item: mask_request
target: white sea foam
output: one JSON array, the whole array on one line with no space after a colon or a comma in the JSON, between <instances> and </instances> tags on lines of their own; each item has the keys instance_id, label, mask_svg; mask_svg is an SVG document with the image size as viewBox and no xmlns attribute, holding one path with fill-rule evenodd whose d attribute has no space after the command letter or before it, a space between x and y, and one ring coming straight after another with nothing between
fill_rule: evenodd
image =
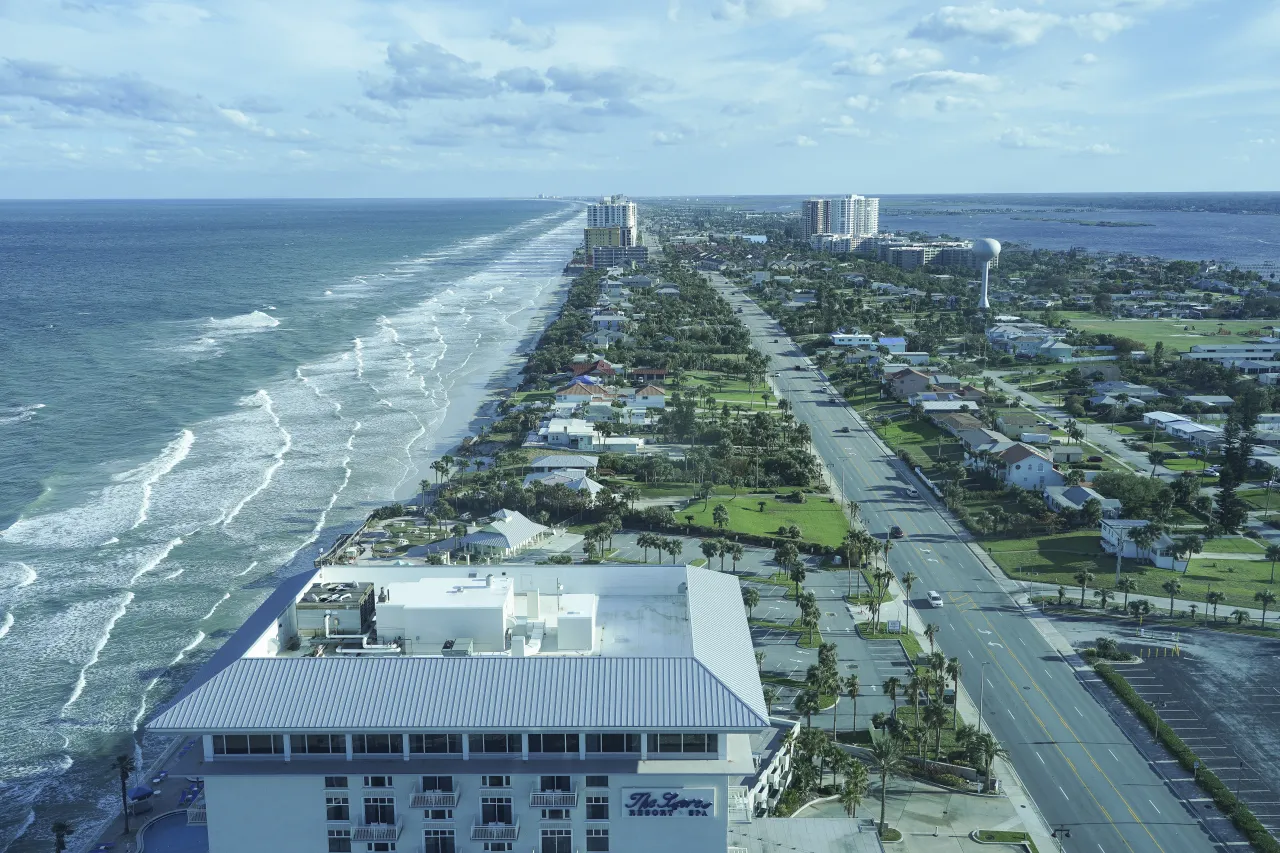
<instances>
[{"instance_id":1,"label":"white sea foam","mask_svg":"<svg viewBox=\"0 0 1280 853\"><path fill-rule=\"evenodd\" d=\"M170 540L149 556L135 572L129 580L128 585L132 586L142 577L155 569L168 558L173 549L183 543L182 539L178 537Z\"/></svg>"},{"instance_id":2,"label":"white sea foam","mask_svg":"<svg viewBox=\"0 0 1280 853\"><path fill-rule=\"evenodd\" d=\"M0 426L25 422L33 418L39 410L45 408L45 404L31 404L33 405L11 407L6 409L0 413Z\"/></svg>"},{"instance_id":3,"label":"white sea foam","mask_svg":"<svg viewBox=\"0 0 1280 853\"><path fill-rule=\"evenodd\" d=\"M227 527L239 514L250 501L267 489L276 473L283 464L285 456L292 447L292 434L284 428L274 408L272 397L264 390L259 390L250 400L261 407L266 411L283 439L281 445L273 457L273 462L266 468L261 483L247 494L223 519L222 526Z\"/></svg>"},{"instance_id":4,"label":"white sea foam","mask_svg":"<svg viewBox=\"0 0 1280 853\"><path fill-rule=\"evenodd\" d=\"M166 446L159 459L159 464L155 465L142 482L142 496L137 517L130 529L135 529L146 522L151 503L152 490L158 481L187 457L195 440L195 434L189 429L183 429L180 435Z\"/></svg>"},{"instance_id":5,"label":"white sea foam","mask_svg":"<svg viewBox=\"0 0 1280 853\"><path fill-rule=\"evenodd\" d=\"M98 547L107 547L116 544L120 541L118 537L113 536L103 543Z\"/></svg>"},{"instance_id":6,"label":"white sea foam","mask_svg":"<svg viewBox=\"0 0 1280 853\"><path fill-rule=\"evenodd\" d=\"M81 696L87 683L87 672L98 662L101 652L108 642L115 625L124 614L128 607L135 597L133 591L127 591L106 624L87 661L81 668L70 696L61 709L60 714L64 716Z\"/></svg>"},{"instance_id":7,"label":"white sea foam","mask_svg":"<svg viewBox=\"0 0 1280 853\"><path fill-rule=\"evenodd\" d=\"M259 561L255 560L249 564L247 568L237 574L237 577L239 577L247 574L255 568L259 563Z\"/></svg>"},{"instance_id":8,"label":"white sea foam","mask_svg":"<svg viewBox=\"0 0 1280 853\"><path fill-rule=\"evenodd\" d=\"M17 585L19 589L27 587L33 584L38 578L37 572L27 564L20 562L16 565L21 568L23 572L23 576L19 581Z\"/></svg>"},{"instance_id":9,"label":"white sea foam","mask_svg":"<svg viewBox=\"0 0 1280 853\"><path fill-rule=\"evenodd\" d=\"M202 622L212 617L214 613L223 602L230 598L230 593L228 592L223 594L222 598L217 601L201 619Z\"/></svg>"},{"instance_id":10,"label":"white sea foam","mask_svg":"<svg viewBox=\"0 0 1280 853\"><path fill-rule=\"evenodd\" d=\"M0 639L6 636L10 631L15 621L15 618L12 612L6 611L3 616L3 620L0 620Z\"/></svg>"},{"instance_id":11,"label":"white sea foam","mask_svg":"<svg viewBox=\"0 0 1280 853\"><path fill-rule=\"evenodd\" d=\"M250 313L226 318L210 318L206 324L208 327L224 334L237 334L261 331L277 327L281 324L278 319L260 310L256 310ZM268 306L273 311L275 306Z\"/></svg>"}]
</instances>

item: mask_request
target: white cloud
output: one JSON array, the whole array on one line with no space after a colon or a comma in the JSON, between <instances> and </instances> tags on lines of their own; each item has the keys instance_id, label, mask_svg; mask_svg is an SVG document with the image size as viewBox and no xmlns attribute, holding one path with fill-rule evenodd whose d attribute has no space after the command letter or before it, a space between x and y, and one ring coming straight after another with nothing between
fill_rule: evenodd
<instances>
[{"instance_id":1,"label":"white cloud","mask_svg":"<svg viewBox=\"0 0 1280 853\"><path fill-rule=\"evenodd\" d=\"M968 7L946 6L922 18L910 33L914 37L943 41L963 37L969 37L997 44L1023 46L1035 44L1049 30L1061 24L1062 18L1058 15L1046 12L1027 11L1020 8L1007 9L979 6Z\"/></svg>"},{"instance_id":2,"label":"white cloud","mask_svg":"<svg viewBox=\"0 0 1280 853\"><path fill-rule=\"evenodd\" d=\"M713 12L713 17L722 20L740 22L756 19L782 19L820 13L826 10L827 0L724 0Z\"/></svg>"},{"instance_id":3,"label":"white cloud","mask_svg":"<svg viewBox=\"0 0 1280 853\"><path fill-rule=\"evenodd\" d=\"M667 146L679 145L689 141L692 135L690 131L683 129L671 129L673 130L655 131L651 134L651 139L654 145Z\"/></svg>"},{"instance_id":4,"label":"white cloud","mask_svg":"<svg viewBox=\"0 0 1280 853\"><path fill-rule=\"evenodd\" d=\"M924 68L940 63L944 57L940 51L928 47L915 49L899 47L885 53L873 52L837 62L833 66L833 73L838 74L870 76L880 76L891 70L902 69Z\"/></svg>"},{"instance_id":5,"label":"white cloud","mask_svg":"<svg viewBox=\"0 0 1280 853\"><path fill-rule=\"evenodd\" d=\"M545 50L553 46L556 42L555 28L548 26L533 26L525 23L518 17L513 17L506 27L493 33L493 37L523 50L536 51Z\"/></svg>"},{"instance_id":6,"label":"white cloud","mask_svg":"<svg viewBox=\"0 0 1280 853\"><path fill-rule=\"evenodd\" d=\"M842 115L834 120L824 120L824 133L865 138L870 136L870 131L858 125L852 117L847 115Z\"/></svg>"},{"instance_id":7,"label":"white cloud","mask_svg":"<svg viewBox=\"0 0 1280 853\"><path fill-rule=\"evenodd\" d=\"M1071 155L1084 156L1112 156L1120 154L1120 151L1108 143L1100 142L1079 143L1072 138L1081 134L1083 129L1067 125L1056 124L1043 127L1035 131L1028 130L1019 126L1011 127L1002 132L997 139L998 144L1003 148L1028 150L1033 149L1052 150Z\"/></svg>"},{"instance_id":8,"label":"white cloud","mask_svg":"<svg viewBox=\"0 0 1280 853\"><path fill-rule=\"evenodd\" d=\"M876 110L879 106L879 101L864 94L847 97L844 102L846 107L853 110L866 111L870 112Z\"/></svg>"},{"instance_id":9,"label":"white cloud","mask_svg":"<svg viewBox=\"0 0 1280 853\"><path fill-rule=\"evenodd\" d=\"M781 147L814 147L819 144L809 136L801 134L777 144Z\"/></svg>"},{"instance_id":10,"label":"white cloud","mask_svg":"<svg viewBox=\"0 0 1280 853\"><path fill-rule=\"evenodd\" d=\"M1133 25L1133 19L1113 12L1095 12L1088 14L1076 16L1070 19L1070 26L1083 37L1088 37L1100 42L1104 41Z\"/></svg>"},{"instance_id":11,"label":"white cloud","mask_svg":"<svg viewBox=\"0 0 1280 853\"><path fill-rule=\"evenodd\" d=\"M927 91L950 88L983 91L992 91L1000 87L1000 81L996 77L979 73L954 70L939 70L918 73L893 84L894 88L912 92Z\"/></svg>"},{"instance_id":12,"label":"white cloud","mask_svg":"<svg viewBox=\"0 0 1280 853\"><path fill-rule=\"evenodd\" d=\"M1085 66L1096 64L1100 60L1094 53L1086 53L1075 59L1075 64Z\"/></svg>"}]
</instances>

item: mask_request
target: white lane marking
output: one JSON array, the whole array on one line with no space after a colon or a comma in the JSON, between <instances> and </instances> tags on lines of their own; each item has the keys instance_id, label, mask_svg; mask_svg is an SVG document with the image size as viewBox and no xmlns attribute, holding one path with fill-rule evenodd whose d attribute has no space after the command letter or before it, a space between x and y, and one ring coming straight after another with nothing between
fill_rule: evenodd
<instances>
[{"instance_id":1,"label":"white lane marking","mask_svg":"<svg viewBox=\"0 0 1280 853\"><path fill-rule=\"evenodd\" d=\"M987 685L993 687L994 690L994 685L988 680L984 679Z\"/></svg>"},{"instance_id":2,"label":"white lane marking","mask_svg":"<svg viewBox=\"0 0 1280 853\"><path fill-rule=\"evenodd\" d=\"M1069 801L1069 798L1061 786L1059 786L1059 789L1063 796Z\"/></svg>"},{"instance_id":3,"label":"white lane marking","mask_svg":"<svg viewBox=\"0 0 1280 853\"><path fill-rule=\"evenodd\" d=\"M1114 752L1108 748L1108 751L1116 761L1119 761L1118 755L1117 757Z\"/></svg>"},{"instance_id":4,"label":"white lane marking","mask_svg":"<svg viewBox=\"0 0 1280 853\"><path fill-rule=\"evenodd\" d=\"M1036 754L1038 759L1040 760L1042 764L1045 764L1044 760L1037 750Z\"/></svg>"},{"instance_id":5,"label":"white lane marking","mask_svg":"<svg viewBox=\"0 0 1280 853\"><path fill-rule=\"evenodd\" d=\"M978 633L985 635L990 635L992 632L988 630L977 629Z\"/></svg>"},{"instance_id":6,"label":"white lane marking","mask_svg":"<svg viewBox=\"0 0 1280 853\"><path fill-rule=\"evenodd\" d=\"M1051 678L1049 679L1053 679L1053 677L1051 673L1049 672L1047 668L1046 667L1045 673Z\"/></svg>"},{"instance_id":7,"label":"white lane marking","mask_svg":"<svg viewBox=\"0 0 1280 853\"><path fill-rule=\"evenodd\" d=\"M1018 637L1020 643L1022 643L1025 647L1026 645L1025 640L1024 640L1020 637Z\"/></svg>"},{"instance_id":8,"label":"white lane marking","mask_svg":"<svg viewBox=\"0 0 1280 853\"><path fill-rule=\"evenodd\" d=\"M994 642L988 642L988 645L994 647L1001 648L1005 648L1002 644Z\"/></svg>"},{"instance_id":9,"label":"white lane marking","mask_svg":"<svg viewBox=\"0 0 1280 853\"><path fill-rule=\"evenodd\" d=\"M1083 714L1077 706L1073 706L1077 712L1082 718Z\"/></svg>"},{"instance_id":10,"label":"white lane marking","mask_svg":"<svg viewBox=\"0 0 1280 853\"><path fill-rule=\"evenodd\" d=\"M974 656L971 650L966 649L971 658L974 658Z\"/></svg>"},{"instance_id":11,"label":"white lane marking","mask_svg":"<svg viewBox=\"0 0 1280 853\"><path fill-rule=\"evenodd\" d=\"M1158 814L1162 814L1161 810L1153 804L1155 803L1149 799L1148 801L1157 812Z\"/></svg>"},{"instance_id":12,"label":"white lane marking","mask_svg":"<svg viewBox=\"0 0 1280 853\"><path fill-rule=\"evenodd\" d=\"M1011 718L1016 720L1016 718L1010 708L1009 710L1006 706L1006 710L1009 714Z\"/></svg>"}]
</instances>

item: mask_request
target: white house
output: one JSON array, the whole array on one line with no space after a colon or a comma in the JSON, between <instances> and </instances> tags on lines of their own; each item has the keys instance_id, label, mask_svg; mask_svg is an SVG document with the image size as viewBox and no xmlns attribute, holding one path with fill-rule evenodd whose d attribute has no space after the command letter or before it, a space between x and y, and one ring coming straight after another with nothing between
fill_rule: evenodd
<instances>
[{"instance_id":1,"label":"white house","mask_svg":"<svg viewBox=\"0 0 1280 853\"><path fill-rule=\"evenodd\" d=\"M1024 489L1041 492L1045 487L1062 485L1064 481L1062 475L1054 469L1052 459L1034 447L1017 441L1013 446L999 453L997 457L1002 468L1002 478L1007 484L1016 485Z\"/></svg>"},{"instance_id":2,"label":"white house","mask_svg":"<svg viewBox=\"0 0 1280 853\"><path fill-rule=\"evenodd\" d=\"M857 347L859 348L872 346L874 342L873 336L869 334L856 334L832 333L830 336L832 345L842 347Z\"/></svg>"},{"instance_id":3,"label":"white house","mask_svg":"<svg viewBox=\"0 0 1280 853\"><path fill-rule=\"evenodd\" d=\"M661 409L665 408L666 392L660 387L650 384L633 390L627 396L629 405L639 408L656 408Z\"/></svg>"},{"instance_id":4,"label":"white house","mask_svg":"<svg viewBox=\"0 0 1280 853\"><path fill-rule=\"evenodd\" d=\"M882 337L877 340L877 345L887 348L890 353L905 353L908 341L903 337Z\"/></svg>"},{"instance_id":5,"label":"white house","mask_svg":"<svg viewBox=\"0 0 1280 853\"><path fill-rule=\"evenodd\" d=\"M594 456L564 454L560 455L547 455L536 458L529 464L533 472L545 472L568 468L579 469L590 472L595 469L598 463L598 458Z\"/></svg>"},{"instance_id":6,"label":"white house","mask_svg":"<svg viewBox=\"0 0 1280 853\"><path fill-rule=\"evenodd\" d=\"M597 328L618 332L622 331L627 319L626 315L620 312L610 310L595 312L591 318L593 325Z\"/></svg>"},{"instance_id":7,"label":"white house","mask_svg":"<svg viewBox=\"0 0 1280 853\"><path fill-rule=\"evenodd\" d=\"M1182 572L1187 570L1190 561L1175 553L1174 540L1166 533L1162 532L1151 548L1141 549L1130 539L1133 530L1146 526L1151 523L1147 520L1135 519L1105 519L1100 523L1101 545L1106 553L1114 555L1119 548L1122 557L1149 561L1157 567Z\"/></svg>"},{"instance_id":8,"label":"white house","mask_svg":"<svg viewBox=\"0 0 1280 853\"><path fill-rule=\"evenodd\" d=\"M557 390L555 396L556 403L566 403L581 404L596 401L611 401L614 393L606 387L595 383L578 379Z\"/></svg>"},{"instance_id":9,"label":"white house","mask_svg":"<svg viewBox=\"0 0 1280 853\"><path fill-rule=\"evenodd\" d=\"M1121 511L1121 501L1104 497L1093 489L1086 486L1053 486L1045 488L1044 495L1047 507L1055 512L1072 511L1080 511L1089 500L1097 500L1102 510L1103 518L1118 518Z\"/></svg>"},{"instance_id":10,"label":"white house","mask_svg":"<svg viewBox=\"0 0 1280 853\"><path fill-rule=\"evenodd\" d=\"M535 483L540 483L546 486L563 485L573 491L587 493L594 499L596 495L604 489L603 485L591 479L583 469L559 469L541 473L531 473L524 478L523 487L528 488Z\"/></svg>"},{"instance_id":11,"label":"white house","mask_svg":"<svg viewBox=\"0 0 1280 853\"><path fill-rule=\"evenodd\" d=\"M532 521L517 511L501 509L475 531L464 536L461 543L463 549L473 554L504 558L512 557L546 539L550 535L551 529Z\"/></svg>"},{"instance_id":12,"label":"white house","mask_svg":"<svg viewBox=\"0 0 1280 853\"><path fill-rule=\"evenodd\" d=\"M598 435L593 424L579 418L550 418L544 433L546 442L549 446L585 450L596 450Z\"/></svg>"}]
</instances>

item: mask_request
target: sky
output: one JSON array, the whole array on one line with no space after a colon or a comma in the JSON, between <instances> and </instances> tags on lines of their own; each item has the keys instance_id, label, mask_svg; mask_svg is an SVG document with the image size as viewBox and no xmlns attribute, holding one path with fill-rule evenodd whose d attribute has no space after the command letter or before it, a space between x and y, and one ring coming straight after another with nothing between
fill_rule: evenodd
<instances>
[{"instance_id":1,"label":"sky","mask_svg":"<svg viewBox=\"0 0 1280 853\"><path fill-rule=\"evenodd\" d=\"M174 0L0 0L0 198L261 197L493 197L627 193L634 196L699 194L918 193L1280 190L1280 4L1274 0L1072 0L948 4L910 0L634 0L628 3L356 0Z\"/></svg>"}]
</instances>

